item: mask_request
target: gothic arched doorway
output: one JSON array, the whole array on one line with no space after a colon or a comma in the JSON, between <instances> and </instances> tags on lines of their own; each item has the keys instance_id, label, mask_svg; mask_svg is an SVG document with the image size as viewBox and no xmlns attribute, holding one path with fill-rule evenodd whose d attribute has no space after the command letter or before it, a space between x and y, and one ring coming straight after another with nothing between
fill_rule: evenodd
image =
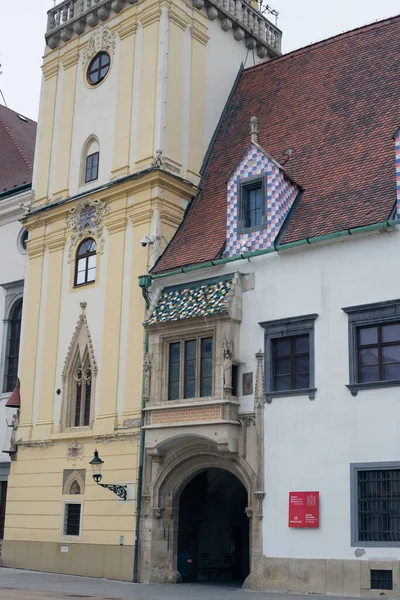
<instances>
[{"instance_id":1,"label":"gothic arched doorway","mask_svg":"<svg viewBox=\"0 0 400 600\"><path fill-rule=\"evenodd\" d=\"M245 511L248 504L247 491L239 479L231 473L219 468L210 468L201 472L191 479L181 493L179 501L178 550L178 569L184 581L238 581L243 582L249 573L249 521Z\"/></svg>"}]
</instances>

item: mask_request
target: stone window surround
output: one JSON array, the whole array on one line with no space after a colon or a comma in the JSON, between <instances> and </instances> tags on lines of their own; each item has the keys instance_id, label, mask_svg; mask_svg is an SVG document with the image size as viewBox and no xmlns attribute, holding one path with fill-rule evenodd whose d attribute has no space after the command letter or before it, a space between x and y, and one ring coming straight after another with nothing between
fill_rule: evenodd
<instances>
[{"instance_id":1,"label":"stone window surround","mask_svg":"<svg viewBox=\"0 0 400 600\"><path fill-rule=\"evenodd\" d=\"M267 403L271 403L273 398L307 395L310 400L314 400L316 392L315 383L315 348L314 323L319 314L315 313L301 316L279 319L271 321L259 322L260 326L264 328L265 332L265 356L264 360L265 376L265 398ZM310 376L310 387L306 389L277 391L272 391L272 340L277 338L290 337L309 333Z\"/></svg>"},{"instance_id":2,"label":"stone window surround","mask_svg":"<svg viewBox=\"0 0 400 600\"><path fill-rule=\"evenodd\" d=\"M396 542L384 542L358 541L358 522L357 499L357 475L359 471L364 470L395 469L400 469L400 461L392 461L390 462L375 462L353 463L350 464L350 512L351 534L351 547L400 547L400 541Z\"/></svg>"},{"instance_id":3,"label":"stone window surround","mask_svg":"<svg viewBox=\"0 0 400 600\"><path fill-rule=\"evenodd\" d=\"M161 356L162 364L166 366L162 370L164 383L162 397L162 403L166 403L170 406L175 403L191 401L202 401L211 397L204 397L196 396L193 398L180 398L177 400L168 400L169 373L169 344L176 342L180 342L182 347L185 341L204 338L211 337L213 341L212 372L213 373L212 390L212 394L211 399L215 394L215 378L216 358L215 327L211 327L208 325L196 328L194 331L189 331L185 328L180 335L176 333L172 333L162 336L162 343ZM183 383L182 376L183 370L181 354L181 378L180 385L183 389ZM199 388L198 374L196 372L196 389ZM199 362L199 357L196 358Z\"/></svg>"},{"instance_id":4,"label":"stone window surround","mask_svg":"<svg viewBox=\"0 0 400 600\"><path fill-rule=\"evenodd\" d=\"M265 229L267 217L267 174L265 173L249 176L242 179L237 182L237 186L238 190L237 194L238 202L238 208L237 212L238 216L237 229L238 235L244 235ZM263 212L261 224L253 227L244 227L244 189L257 183L261 183L261 188L263 199Z\"/></svg>"},{"instance_id":5,"label":"stone window surround","mask_svg":"<svg viewBox=\"0 0 400 600\"><path fill-rule=\"evenodd\" d=\"M77 541L81 540L82 534L82 530L83 510L84 500L79 498L75 496L69 496L68 500L62 500L61 520L60 535L60 539L67 541ZM69 504L80 504L81 506L80 516L79 531L79 536L73 536L64 534L65 521L65 517L66 507Z\"/></svg>"},{"instance_id":6,"label":"stone window surround","mask_svg":"<svg viewBox=\"0 0 400 600\"><path fill-rule=\"evenodd\" d=\"M5 304L3 320L3 332L0 359L0 381L1 385L0 392L0 399L7 398L11 395L12 392L3 392L4 386L6 355L9 319L15 305L19 300L23 298L24 280L19 280L11 283L1 284L6 293L5 296Z\"/></svg>"},{"instance_id":7,"label":"stone window surround","mask_svg":"<svg viewBox=\"0 0 400 600\"><path fill-rule=\"evenodd\" d=\"M349 382L346 386L354 397L360 390L382 388L387 387L400 386L400 380L393 380L363 383L358 382L357 330L360 326L384 324L400 321L400 299L378 302L365 305L359 305L341 308L348 316L348 336L349 358Z\"/></svg>"}]
</instances>

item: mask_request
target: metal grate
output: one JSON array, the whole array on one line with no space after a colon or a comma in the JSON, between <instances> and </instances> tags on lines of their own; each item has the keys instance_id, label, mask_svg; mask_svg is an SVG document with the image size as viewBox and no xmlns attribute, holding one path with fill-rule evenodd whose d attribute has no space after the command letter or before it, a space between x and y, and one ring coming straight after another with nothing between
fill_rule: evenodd
<instances>
[{"instance_id":1,"label":"metal grate","mask_svg":"<svg viewBox=\"0 0 400 600\"><path fill-rule=\"evenodd\" d=\"M73 536L80 536L80 524L81 508L81 504L72 504L69 503L65 505L65 514L64 531L64 535Z\"/></svg>"},{"instance_id":2,"label":"metal grate","mask_svg":"<svg viewBox=\"0 0 400 600\"><path fill-rule=\"evenodd\" d=\"M393 590L393 574L392 570L375 570L371 569L370 573L371 575L371 579L370 588L378 590Z\"/></svg>"},{"instance_id":3,"label":"metal grate","mask_svg":"<svg viewBox=\"0 0 400 600\"><path fill-rule=\"evenodd\" d=\"M380 470L358 470L358 528L360 541L385 542L400 542L400 469L382 469Z\"/></svg>"}]
</instances>

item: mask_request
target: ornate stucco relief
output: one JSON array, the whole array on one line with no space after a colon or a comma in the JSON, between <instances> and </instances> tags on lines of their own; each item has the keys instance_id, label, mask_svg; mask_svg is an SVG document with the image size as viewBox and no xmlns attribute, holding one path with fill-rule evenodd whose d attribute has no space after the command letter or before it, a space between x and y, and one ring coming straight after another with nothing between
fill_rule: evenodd
<instances>
[{"instance_id":1,"label":"ornate stucco relief","mask_svg":"<svg viewBox=\"0 0 400 600\"><path fill-rule=\"evenodd\" d=\"M82 53L82 68L85 69L88 63L98 52L105 51L112 55L115 53L116 48L117 34L111 31L107 26L103 26L92 33L92 34L87 45Z\"/></svg>"}]
</instances>

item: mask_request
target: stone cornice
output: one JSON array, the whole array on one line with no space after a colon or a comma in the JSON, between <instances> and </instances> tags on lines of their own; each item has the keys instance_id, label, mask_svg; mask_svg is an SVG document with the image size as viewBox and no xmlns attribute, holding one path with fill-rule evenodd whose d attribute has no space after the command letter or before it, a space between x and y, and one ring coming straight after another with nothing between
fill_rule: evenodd
<instances>
[{"instance_id":1,"label":"stone cornice","mask_svg":"<svg viewBox=\"0 0 400 600\"><path fill-rule=\"evenodd\" d=\"M45 236L37 238L28 239L27 244L27 252L29 259L37 258L38 257L43 256L46 247L45 240Z\"/></svg>"},{"instance_id":2,"label":"stone cornice","mask_svg":"<svg viewBox=\"0 0 400 600\"><path fill-rule=\"evenodd\" d=\"M143 27L146 27L161 20L161 9L158 4L149 7L141 12L138 18L141 23Z\"/></svg>"},{"instance_id":3,"label":"stone cornice","mask_svg":"<svg viewBox=\"0 0 400 600\"><path fill-rule=\"evenodd\" d=\"M57 75L59 70L59 65L58 54L49 61L43 64L42 69L44 79L46 80Z\"/></svg>"},{"instance_id":4,"label":"stone cornice","mask_svg":"<svg viewBox=\"0 0 400 600\"><path fill-rule=\"evenodd\" d=\"M52 252L64 249L66 240L66 235L64 230L56 231L46 235L45 242L46 247Z\"/></svg>"},{"instance_id":5,"label":"stone cornice","mask_svg":"<svg viewBox=\"0 0 400 600\"><path fill-rule=\"evenodd\" d=\"M64 69L67 69L74 65L78 64L80 55L78 48L73 48L62 55L60 61L63 66L64 66Z\"/></svg>"},{"instance_id":6,"label":"stone cornice","mask_svg":"<svg viewBox=\"0 0 400 600\"><path fill-rule=\"evenodd\" d=\"M194 19L192 24L191 26L191 30L192 38L193 38L201 43L201 44L206 45L208 42L210 38L208 35L208 31L206 26L195 19Z\"/></svg>"},{"instance_id":7,"label":"stone cornice","mask_svg":"<svg viewBox=\"0 0 400 600\"><path fill-rule=\"evenodd\" d=\"M115 30L118 34L120 39L122 40L131 35L136 33L136 32L138 25L137 20L136 18L132 18L126 22L121 23L120 27L115 28Z\"/></svg>"},{"instance_id":8,"label":"stone cornice","mask_svg":"<svg viewBox=\"0 0 400 600\"><path fill-rule=\"evenodd\" d=\"M53 441L49 439L44 439L46 440L37 440L19 441L18 440L17 445L19 449L23 450L27 448L40 448L44 449L53 446Z\"/></svg>"},{"instance_id":9,"label":"stone cornice","mask_svg":"<svg viewBox=\"0 0 400 600\"><path fill-rule=\"evenodd\" d=\"M125 208L124 208L117 211L113 211L105 216L103 220L104 225L111 234L117 233L126 229L126 226L128 219Z\"/></svg>"},{"instance_id":10,"label":"stone cornice","mask_svg":"<svg viewBox=\"0 0 400 600\"><path fill-rule=\"evenodd\" d=\"M183 30L185 30L189 24L191 24L192 20L187 13L175 4L171 3L170 8L169 6L168 12L169 20L175 24Z\"/></svg>"},{"instance_id":11,"label":"stone cornice","mask_svg":"<svg viewBox=\"0 0 400 600\"><path fill-rule=\"evenodd\" d=\"M26 213L26 211L22 205L29 205L32 197L32 193L30 189L29 190L20 194L11 195L10 197L3 198L0 202L0 226L13 222L20 220Z\"/></svg>"},{"instance_id":12,"label":"stone cornice","mask_svg":"<svg viewBox=\"0 0 400 600\"><path fill-rule=\"evenodd\" d=\"M113 434L105 434L95 435L92 440L96 443L102 443L107 444L112 442L116 442L127 441L133 443L139 439L139 432L127 432L122 433L118 432Z\"/></svg>"}]
</instances>

